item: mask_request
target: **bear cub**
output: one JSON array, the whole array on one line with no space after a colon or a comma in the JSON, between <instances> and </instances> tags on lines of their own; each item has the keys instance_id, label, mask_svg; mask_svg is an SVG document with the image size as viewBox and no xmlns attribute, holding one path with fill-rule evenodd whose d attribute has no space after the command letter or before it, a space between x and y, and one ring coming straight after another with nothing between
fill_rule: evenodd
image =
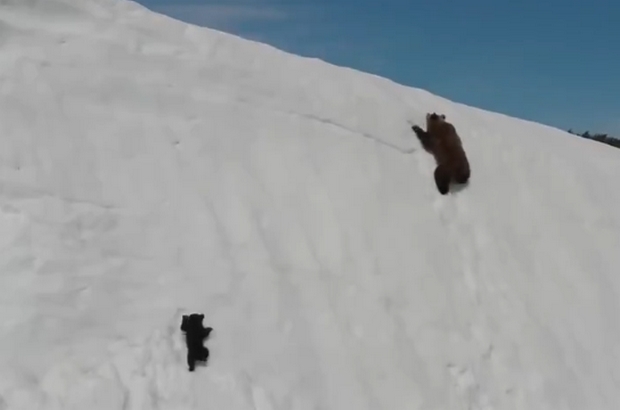
<instances>
[{"instance_id":1,"label":"bear cub","mask_svg":"<svg viewBox=\"0 0 620 410\"><path fill-rule=\"evenodd\" d=\"M190 372L195 370L195 365L197 361L206 362L209 355L209 350L203 346L203 342L210 334L213 329L210 327L203 327L204 314L197 314L196 313L189 315L183 315L181 327L181 331L185 332L185 339L188 351L187 356L187 361Z\"/></svg>"},{"instance_id":2,"label":"bear cub","mask_svg":"<svg viewBox=\"0 0 620 410\"><path fill-rule=\"evenodd\" d=\"M412 128L425 150L433 155L436 161L437 166L434 172L434 178L438 191L443 195L448 194L450 183L464 184L468 182L471 174L470 165L461 140L454 126L450 123L446 121L446 116L442 114L428 113L426 116L426 122L427 130L425 131L418 126L413 124Z\"/></svg>"}]
</instances>

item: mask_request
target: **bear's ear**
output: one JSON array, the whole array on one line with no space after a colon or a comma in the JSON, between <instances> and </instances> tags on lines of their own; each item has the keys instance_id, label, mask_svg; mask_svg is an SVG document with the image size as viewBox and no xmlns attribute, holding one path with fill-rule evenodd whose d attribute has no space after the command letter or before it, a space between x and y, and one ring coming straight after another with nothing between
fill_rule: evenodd
<instances>
[{"instance_id":1,"label":"bear's ear","mask_svg":"<svg viewBox=\"0 0 620 410\"><path fill-rule=\"evenodd\" d=\"M441 118L445 120L446 118L445 114L443 114L442 113Z\"/></svg>"},{"instance_id":2,"label":"bear's ear","mask_svg":"<svg viewBox=\"0 0 620 410\"><path fill-rule=\"evenodd\" d=\"M198 316L202 321L204 318L204 314L199 314Z\"/></svg>"}]
</instances>

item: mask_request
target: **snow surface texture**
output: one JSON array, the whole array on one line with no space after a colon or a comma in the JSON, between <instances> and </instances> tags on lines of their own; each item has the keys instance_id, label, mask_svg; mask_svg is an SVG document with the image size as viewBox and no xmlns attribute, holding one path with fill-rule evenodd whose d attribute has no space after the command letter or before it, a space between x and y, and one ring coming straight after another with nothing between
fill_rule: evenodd
<instances>
[{"instance_id":1,"label":"snow surface texture","mask_svg":"<svg viewBox=\"0 0 620 410\"><path fill-rule=\"evenodd\" d=\"M377 77L294 55L215 31L193 27L150 12L132 2L105 0L15 0L0 2L0 314L0 410L58 409L377 410L612 410L620 404L620 151L552 128L468 107ZM433 183L434 158L422 150L407 121L422 124L426 111L444 112L459 130L473 166L470 186L442 198ZM201 312L214 331L206 345L212 353L207 366L188 373L180 325L182 313Z\"/></svg>"}]
</instances>

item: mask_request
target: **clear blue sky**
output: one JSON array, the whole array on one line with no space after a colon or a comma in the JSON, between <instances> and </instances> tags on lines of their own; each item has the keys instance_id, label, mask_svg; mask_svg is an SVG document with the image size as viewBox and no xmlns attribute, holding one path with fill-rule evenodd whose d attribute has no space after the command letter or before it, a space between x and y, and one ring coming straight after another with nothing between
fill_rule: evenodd
<instances>
[{"instance_id":1,"label":"clear blue sky","mask_svg":"<svg viewBox=\"0 0 620 410\"><path fill-rule=\"evenodd\" d=\"M293 53L321 58L327 61L373 73L471 105L576 131L608 132L620 136L620 0L346 0L137 0L147 7L179 19L261 41Z\"/></svg>"}]
</instances>

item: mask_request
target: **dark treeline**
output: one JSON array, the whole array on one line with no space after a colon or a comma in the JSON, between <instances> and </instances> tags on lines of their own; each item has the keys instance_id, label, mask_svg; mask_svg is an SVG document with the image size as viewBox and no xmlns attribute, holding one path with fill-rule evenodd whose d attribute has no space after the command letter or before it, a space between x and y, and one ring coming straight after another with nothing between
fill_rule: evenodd
<instances>
[{"instance_id":1,"label":"dark treeline","mask_svg":"<svg viewBox=\"0 0 620 410\"><path fill-rule=\"evenodd\" d=\"M620 148L620 138L610 136L607 134L602 134L598 133L596 134L592 134L588 131L583 133L579 133L575 132L572 129L567 131L574 135L604 143L613 147Z\"/></svg>"}]
</instances>

